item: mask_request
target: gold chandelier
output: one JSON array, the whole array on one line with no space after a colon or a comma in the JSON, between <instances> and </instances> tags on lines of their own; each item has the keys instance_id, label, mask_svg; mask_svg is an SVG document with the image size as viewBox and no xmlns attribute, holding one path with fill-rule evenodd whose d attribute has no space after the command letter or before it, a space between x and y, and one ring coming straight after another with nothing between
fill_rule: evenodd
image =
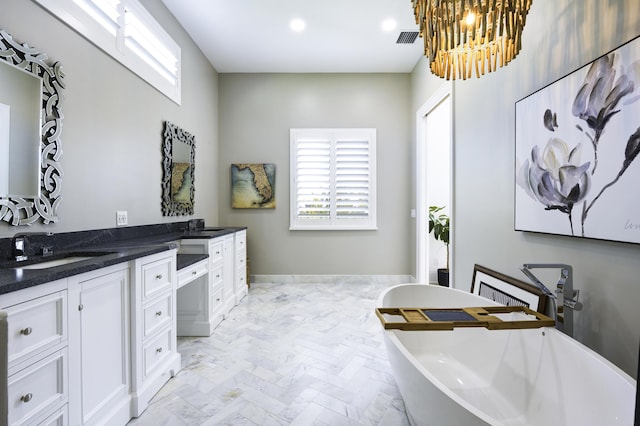
<instances>
[{"instance_id":1,"label":"gold chandelier","mask_svg":"<svg viewBox=\"0 0 640 426\"><path fill-rule=\"evenodd\" d=\"M522 32L532 0L412 0L416 21L419 26L420 35L424 41L425 56L429 58L430 68L434 75L448 79L466 79L471 77L473 73L478 77L508 64L520 52Z\"/></svg>"}]
</instances>

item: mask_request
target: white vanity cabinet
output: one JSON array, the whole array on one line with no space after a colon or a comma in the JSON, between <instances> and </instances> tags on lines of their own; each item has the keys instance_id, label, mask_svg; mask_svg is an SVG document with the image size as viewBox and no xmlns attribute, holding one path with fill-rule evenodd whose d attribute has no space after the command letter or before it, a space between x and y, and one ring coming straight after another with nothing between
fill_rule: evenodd
<instances>
[{"instance_id":1,"label":"white vanity cabinet","mask_svg":"<svg viewBox=\"0 0 640 426\"><path fill-rule=\"evenodd\" d=\"M69 417L71 425L112 424L126 424L130 417L130 335L129 331L130 319L130 264L126 262L68 278L69 306L69 359L71 368L69 372Z\"/></svg>"},{"instance_id":2,"label":"white vanity cabinet","mask_svg":"<svg viewBox=\"0 0 640 426\"><path fill-rule=\"evenodd\" d=\"M177 351L176 322L176 291L177 285L176 248L26 289L0 295L0 319L6 315L6 326L0 321L0 350L0 386L0 425L126 425L131 418L140 415L154 395L181 368L180 355Z\"/></svg>"},{"instance_id":3,"label":"white vanity cabinet","mask_svg":"<svg viewBox=\"0 0 640 426\"><path fill-rule=\"evenodd\" d=\"M234 234L230 235L223 236L223 251L224 257L223 262L223 285L224 307L224 315L226 317L236 304L235 302L234 279L235 270L236 268L234 260L235 247L234 238Z\"/></svg>"},{"instance_id":4,"label":"white vanity cabinet","mask_svg":"<svg viewBox=\"0 0 640 426\"><path fill-rule=\"evenodd\" d=\"M177 297L177 328L179 336L210 336L215 328L223 320L225 305L224 282L225 278L224 267L224 237L209 239L182 239L180 245L180 253L191 254L208 254L208 274L203 275L179 289Z\"/></svg>"},{"instance_id":5,"label":"white vanity cabinet","mask_svg":"<svg viewBox=\"0 0 640 426\"><path fill-rule=\"evenodd\" d=\"M235 270L233 282L235 303L236 305L248 294L247 271L246 260L247 256L246 245L246 230L242 230L234 233L235 254L234 257Z\"/></svg>"},{"instance_id":6,"label":"white vanity cabinet","mask_svg":"<svg viewBox=\"0 0 640 426\"><path fill-rule=\"evenodd\" d=\"M6 392L0 393L3 400L0 406L6 412L6 422L11 425L48 424L50 419L59 418L65 425L67 412L68 392L68 384L67 380L68 362L67 297L66 280L60 280L36 287L0 295L0 310L5 311L7 318L6 352L0 358L7 368L6 377Z\"/></svg>"},{"instance_id":7,"label":"white vanity cabinet","mask_svg":"<svg viewBox=\"0 0 640 426\"><path fill-rule=\"evenodd\" d=\"M132 415L138 417L146 408L150 400L165 383L180 370L181 358L177 350L176 323L176 291L177 287L176 250L171 250L135 260L133 269L135 285L131 288L132 311L131 338L132 352L132 389Z\"/></svg>"}]
</instances>

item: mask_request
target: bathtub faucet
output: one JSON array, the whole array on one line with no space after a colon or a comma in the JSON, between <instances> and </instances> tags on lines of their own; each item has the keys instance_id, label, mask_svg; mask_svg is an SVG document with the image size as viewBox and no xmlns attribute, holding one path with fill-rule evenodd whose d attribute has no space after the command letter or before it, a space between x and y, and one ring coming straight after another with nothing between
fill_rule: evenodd
<instances>
[{"instance_id":1,"label":"bathtub faucet","mask_svg":"<svg viewBox=\"0 0 640 426\"><path fill-rule=\"evenodd\" d=\"M521 270L531 281L538 288L554 302L554 314L556 322L556 328L573 338L573 310L578 311L582 309L582 303L578 301L579 295L579 290L573 290L572 266L564 264L527 264L522 265ZM531 269L560 269L560 277L553 292L538 279L531 271Z\"/></svg>"}]
</instances>

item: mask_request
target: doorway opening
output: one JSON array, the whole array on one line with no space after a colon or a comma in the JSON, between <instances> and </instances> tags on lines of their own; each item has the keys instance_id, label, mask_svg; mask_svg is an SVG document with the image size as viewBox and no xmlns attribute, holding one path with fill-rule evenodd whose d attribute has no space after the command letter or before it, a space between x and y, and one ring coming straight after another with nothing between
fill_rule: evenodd
<instances>
[{"instance_id":1,"label":"doorway opening","mask_svg":"<svg viewBox=\"0 0 640 426\"><path fill-rule=\"evenodd\" d=\"M437 270L446 266L447 260L447 249L441 241L437 241L429 231L428 212L430 206L444 207L440 213L444 213L451 218L454 211L452 191L453 174L452 169L452 136L453 132L452 121L452 83L447 83L437 90L421 108L416 112L417 134L416 158L417 200L416 229L417 233L416 244L417 265L416 278L419 283L437 283ZM449 244L449 271L453 271L453 246ZM453 284L453 274L450 274L449 281ZM453 233L450 233L450 241L453 242Z\"/></svg>"}]
</instances>

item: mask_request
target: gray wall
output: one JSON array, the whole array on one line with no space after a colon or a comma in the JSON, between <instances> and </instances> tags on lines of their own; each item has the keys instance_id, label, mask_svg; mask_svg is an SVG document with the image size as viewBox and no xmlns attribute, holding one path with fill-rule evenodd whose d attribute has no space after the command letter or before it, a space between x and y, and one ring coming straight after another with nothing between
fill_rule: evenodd
<instances>
[{"instance_id":1,"label":"gray wall","mask_svg":"<svg viewBox=\"0 0 640 426\"><path fill-rule=\"evenodd\" d=\"M522 52L509 66L479 80L457 81L454 86L454 177L453 250L456 287L467 290L470 286L474 262L526 280L518 268L524 262L559 262L573 264L575 276L574 283L581 291L584 309L576 314L575 337L613 362L632 375L636 375L637 365L640 313L637 305L640 300L640 246L628 244L519 232L513 231L515 102L611 50L640 33L640 23L637 0L623 0L603 2L599 0L560 0L551 2L534 2L524 31ZM426 101L440 80L428 75L427 62L422 60L412 74L413 93L419 93L412 101L414 110Z\"/></svg>"},{"instance_id":2,"label":"gray wall","mask_svg":"<svg viewBox=\"0 0 640 426\"><path fill-rule=\"evenodd\" d=\"M410 75L405 74L220 74L220 220L223 224L248 226L248 246L252 274L347 274L402 275L410 274L411 262L408 242L411 222L409 208L411 130L409 123ZM289 129L297 127L372 127L377 129L377 183L378 231L289 231ZM230 164L247 162L276 163L276 210L230 209Z\"/></svg>"},{"instance_id":3,"label":"gray wall","mask_svg":"<svg viewBox=\"0 0 640 426\"><path fill-rule=\"evenodd\" d=\"M21 43L26 42L46 53L52 61L61 61L66 77L67 88L64 95L62 143L63 151L63 199L59 212L60 222L52 225L32 225L28 231L45 230L59 232L114 227L116 210L128 210L129 226L184 220L188 217L163 217L160 209L162 168L161 163L162 124L167 119L196 136L195 216L216 224L218 208L218 138L217 73L177 22L159 0L142 0L143 4L182 48L182 106L177 105L33 2L22 0L2 0L0 26ZM0 237L11 236L20 229L1 222Z\"/></svg>"}]
</instances>

